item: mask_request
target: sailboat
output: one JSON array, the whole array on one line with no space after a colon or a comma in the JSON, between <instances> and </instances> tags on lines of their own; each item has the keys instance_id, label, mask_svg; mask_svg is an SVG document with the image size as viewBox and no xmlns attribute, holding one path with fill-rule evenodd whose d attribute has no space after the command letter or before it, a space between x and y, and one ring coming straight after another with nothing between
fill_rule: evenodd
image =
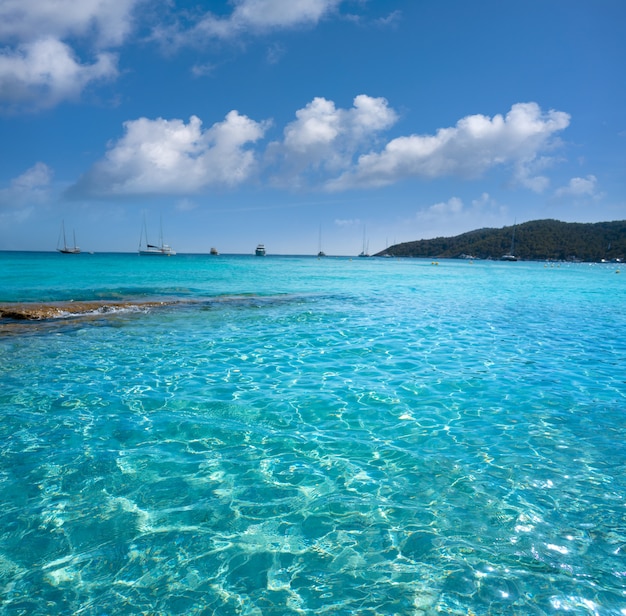
<instances>
[{"instance_id":1,"label":"sailboat","mask_svg":"<svg viewBox=\"0 0 626 616\"><path fill-rule=\"evenodd\" d=\"M176 255L176 252L168 245L163 242L162 221L160 227L160 239L158 245L148 243L147 227L144 217L144 221L140 238L139 249L138 251L140 256L171 256ZM145 237L145 244L141 244Z\"/></svg>"},{"instance_id":2,"label":"sailboat","mask_svg":"<svg viewBox=\"0 0 626 616\"><path fill-rule=\"evenodd\" d=\"M506 261L516 261L518 260L514 253L515 231L515 225L514 223L512 235L511 247L510 251L501 257L501 260Z\"/></svg>"},{"instance_id":3,"label":"sailboat","mask_svg":"<svg viewBox=\"0 0 626 616\"><path fill-rule=\"evenodd\" d=\"M81 252L80 248L76 245L75 232L73 232L73 240L74 246L68 246L67 244L64 224L63 220L59 238L57 244L57 251L64 254L78 254ZM63 247L60 247L60 244L61 234L63 238Z\"/></svg>"},{"instance_id":4,"label":"sailboat","mask_svg":"<svg viewBox=\"0 0 626 616\"><path fill-rule=\"evenodd\" d=\"M326 255L325 253L322 249L322 239L321 226L320 224L319 233L319 250L318 255L317 253L318 258L327 256Z\"/></svg>"},{"instance_id":5,"label":"sailboat","mask_svg":"<svg viewBox=\"0 0 626 616\"><path fill-rule=\"evenodd\" d=\"M364 227L363 238L363 248L362 252L357 256L361 257L369 257L368 247L366 241L366 232Z\"/></svg>"}]
</instances>

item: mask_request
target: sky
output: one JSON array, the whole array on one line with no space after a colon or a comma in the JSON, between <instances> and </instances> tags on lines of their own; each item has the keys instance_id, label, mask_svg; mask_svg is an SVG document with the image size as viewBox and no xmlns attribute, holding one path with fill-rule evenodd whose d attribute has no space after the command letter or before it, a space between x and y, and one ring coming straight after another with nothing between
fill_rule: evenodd
<instances>
[{"instance_id":1,"label":"sky","mask_svg":"<svg viewBox=\"0 0 626 616\"><path fill-rule=\"evenodd\" d=\"M620 0L47 0L0 0L0 250L56 250L62 224L84 252L136 252L144 223L153 244L162 237L178 253L251 253L263 242L269 254L355 255L365 248L371 255L398 243L548 218L571 222L597 222L626 219L626 2Z\"/></svg>"}]
</instances>

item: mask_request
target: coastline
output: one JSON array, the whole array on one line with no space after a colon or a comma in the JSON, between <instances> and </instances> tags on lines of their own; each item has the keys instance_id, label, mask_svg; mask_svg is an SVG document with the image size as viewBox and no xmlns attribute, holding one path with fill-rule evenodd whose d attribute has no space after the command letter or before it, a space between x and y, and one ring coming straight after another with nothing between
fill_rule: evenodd
<instances>
[{"instance_id":1,"label":"coastline","mask_svg":"<svg viewBox=\"0 0 626 616\"><path fill-rule=\"evenodd\" d=\"M0 303L0 319L19 321L37 321L91 315L98 315L136 310L142 310L180 303L180 300L162 301L147 300L143 301L73 301L46 302L34 302Z\"/></svg>"}]
</instances>

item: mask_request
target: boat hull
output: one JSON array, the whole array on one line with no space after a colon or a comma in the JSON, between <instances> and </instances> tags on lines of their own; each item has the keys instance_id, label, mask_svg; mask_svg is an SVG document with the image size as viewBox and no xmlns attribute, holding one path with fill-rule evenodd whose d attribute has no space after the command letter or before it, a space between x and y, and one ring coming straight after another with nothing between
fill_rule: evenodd
<instances>
[{"instance_id":1,"label":"boat hull","mask_svg":"<svg viewBox=\"0 0 626 616\"><path fill-rule=\"evenodd\" d=\"M145 249L139 250L139 256L172 256L176 254L176 252L169 248L157 248L155 249Z\"/></svg>"}]
</instances>

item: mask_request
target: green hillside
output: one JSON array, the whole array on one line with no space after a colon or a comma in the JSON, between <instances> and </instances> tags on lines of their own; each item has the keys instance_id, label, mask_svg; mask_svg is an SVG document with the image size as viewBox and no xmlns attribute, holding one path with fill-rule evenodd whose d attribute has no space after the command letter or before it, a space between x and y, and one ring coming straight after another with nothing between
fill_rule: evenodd
<instances>
[{"instance_id":1,"label":"green hillside","mask_svg":"<svg viewBox=\"0 0 626 616\"><path fill-rule=\"evenodd\" d=\"M375 256L383 256L441 258L459 258L470 256L481 259L499 259L510 250L514 231L514 254L520 260L598 261L605 260L626 260L626 220L596 223L567 223L549 219L528 222L499 229L485 228L472 231L453 237L445 237L401 243L390 247Z\"/></svg>"}]
</instances>

